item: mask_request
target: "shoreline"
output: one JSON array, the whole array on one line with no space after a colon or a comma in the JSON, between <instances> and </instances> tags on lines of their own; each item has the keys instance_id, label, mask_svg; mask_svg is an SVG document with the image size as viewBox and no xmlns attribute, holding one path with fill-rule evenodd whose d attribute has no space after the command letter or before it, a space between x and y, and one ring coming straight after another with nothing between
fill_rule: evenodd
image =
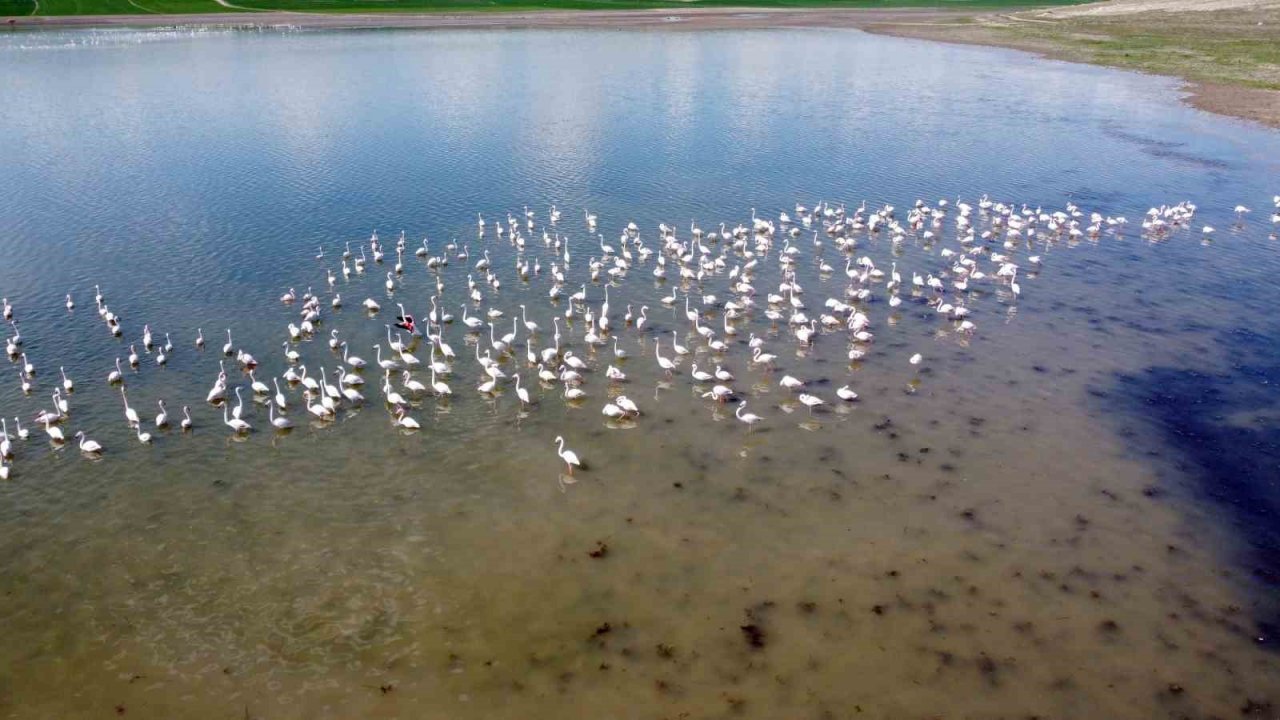
<instances>
[{"instance_id":1,"label":"shoreline","mask_svg":"<svg viewBox=\"0 0 1280 720\"><path fill-rule=\"evenodd\" d=\"M689 8L633 10L561 10L498 12L382 13L316 13L273 10L206 14L164 14L67 16L26 16L5 19L10 31L55 29L196 27L257 28L293 28L326 30L381 29L555 28L597 28L687 30L760 29L787 27L851 28L877 34L939 42L1014 49L1049 58L1177 78L1185 93L1178 99L1195 108L1280 129L1280 91L1198 79L1176 72L1164 72L1101 61L1063 39L1056 41L1011 31L1018 21L1051 22L1012 14L980 13L967 9L912 8L795 8L693 7ZM1127 0L1073 8L1123 7Z\"/></svg>"}]
</instances>

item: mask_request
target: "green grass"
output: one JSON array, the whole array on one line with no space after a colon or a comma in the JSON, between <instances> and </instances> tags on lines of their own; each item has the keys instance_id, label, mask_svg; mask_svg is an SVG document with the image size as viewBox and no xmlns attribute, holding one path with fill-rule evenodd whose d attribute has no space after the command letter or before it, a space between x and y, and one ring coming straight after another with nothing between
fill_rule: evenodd
<instances>
[{"instance_id":1,"label":"green grass","mask_svg":"<svg viewBox=\"0 0 1280 720\"><path fill-rule=\"evenodd\" d=\"M38 0L38 15L93 15L195 13L212 13L229 11L213 0L131 0ZM37 7L36 0L0 0L0 16L31 15Z\"/></svg>"},{"instance_id":2,"label":"green grass","mask_svg":"<svg viewBox=\"0 0 1280 720\"><path fill-rule=\"evenodd\" d=\"M229 12L236 12L218 4L212 0L133 0L138 4L143 6L155 12L166 14L202 13ZM42 4L46 0L41 0ZM234 4L234 0L229 0Z\"/></svg>"},{"instance_id":3,"label":"green grass","mask_svg":"<svg viewBox=\"0 0 1280 720\"><path fill-rule=\"evenodd\" d=\"M921 7L969 9L1002 9L1043 5L1070 4L1084 0L697 0L690 2L678 0L505 0L227 0L233 4L250 9L310 12L430 12L628 9L669 9L699 7L823 7L876 8ZM70 0L38 0L38 15L95 15L157 13L208 13L229 11L212 0ZM31 15L37 0L0 0L0 15Z\"/></svg>"},{"instance_id":4,"label":"green grass","mask_svg":"<svg viewBox=\"0 0 1280 720\"><path fill-rule=\"evenodd\" d=\"M1111 19L1075 18L1051 24L1023 24L1005 29L1020 35L1043 39L1072 50L1085 61L1204 81L1280 91L1280 11L1269 9L1246 10L1199 13L1123 16Z\"/></svg>"}]
</instances>

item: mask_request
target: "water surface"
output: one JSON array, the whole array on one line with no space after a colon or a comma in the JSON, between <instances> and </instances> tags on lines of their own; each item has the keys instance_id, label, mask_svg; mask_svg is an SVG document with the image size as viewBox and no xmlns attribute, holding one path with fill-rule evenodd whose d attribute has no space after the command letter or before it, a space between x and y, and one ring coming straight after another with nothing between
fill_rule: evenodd
<instances>
[{"instance_id":1,"label":"water surface","mask_svg":"<svg viewBox=\"0 0 1280 720\"><path fill-rule=\"evenodd\" d=\"M586 707L603 716L1132 717L1265 715L1280 696L1271 641L1266 520L1233 509L1274 503L1274 421L1267 349L1278 333L1268 291L1278 263L1266 209L1280 171L1280 135L1173 105L1171 82L1011 53L868 36L854 31L634 32L500 30L455 32L246 33L97 31L4 35L0 127L8 141L0 171L0 287L17 309L26 349L39 368L36 393L22 397L14 368L0 393L5 418L47 408L60 364L77 380L68 430L84 429L109 448L97 463L32 432L0 493L0 584L4 589L0 705L8 717L559 717ZM691 387L688 360L668 383L651 360L656 338L699 346L682 313L655 302L680 282L654 282L651 259L610 291L615 327L627 303L650 305L647 333L621 328L628 393L646 412L627 430L603 422L610 348L585 349L581 314L564 331L597 369L581 407L535 385L536 406L522 413L511 387L490 401L475 394L476 364L459 363L452 402L415 401L423 432L398 434L378 402L318 426L275 437L260 405L246 411L260 431L236 441L203 397L215 377L224 327L262 361L261 377L282 373L284 328L297 314L275 300L288 287L321 291L346 242L428 238L434 255L454 240L472 253L438 273L455 299L486 248L503 283L479 308L528 306L544 329L567 307L547 303L549 251L539 240L553 202L572 253L570 292L600 249L582 221L588 208L609 243L632 220L655 248L658 223L714 228L821 202L909 205L986 194L999 201L1128 216L1126 232L1036 246L1044 266L1024 274L1020 299L994 287L968 297L977 333L959 334L916 296L892 312L882 294L868 308L878 337L865 361L849 364L842 332L800 350L788 329L752 321L781 359L774 374L749 367L741 336L725 362L764 425L751 433ZM325 317L325 332L296 346L311 369L339 364L324 340L334 327L367 359L385 331L357 307L365 296L426 313L435 278L412 254L393 298L383 288L385 265L336 284L348 304ZM198 429L137 444L105 375L147 324L176 343L169 366L126 372L130 402L148 418L158 399L191 407ZM861 237L858 252L906 274L938 270L955 242L951 215L940 239ZM509 243L476 237L475 212L495 221L533 208L537 227L521 259L541 261L544 275L520 283ZM818 273L817 255L843 270L845 259L829 241L818 251L804 232L799 277L812 313L848 284L843 272ZM1201 206L1195 225L1153 243L1137 224L1148 207L1187 199ZM776 384L790 370L833 404L835 387L852 383L862 400L811 417ZM567 484L550 440L563 434L590 465ZM94 283L125 322L125 339L112 339L91 307ZM1200 416L1194 372L1228 389ZM462 355L475 351L457 322L444 335ZM762 291L779 283L776 254L757 274ZM704 279L702 289L727 297L727 270ZM1245 454L1238 464L1212 463L1214 447ZM1209 493L1227 472L1243 491ZM588 282L589 303L598 308L604 286ZM1179 421L1199 417L1188 443Z\"/></svg>"}]
</instances>

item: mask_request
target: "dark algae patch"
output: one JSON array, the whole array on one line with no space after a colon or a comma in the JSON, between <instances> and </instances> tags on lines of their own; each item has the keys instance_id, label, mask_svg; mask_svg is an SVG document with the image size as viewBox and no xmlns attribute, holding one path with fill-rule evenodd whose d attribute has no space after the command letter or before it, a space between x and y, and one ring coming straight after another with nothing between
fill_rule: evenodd
<instances>
[{"instance_id":1,"label":"dark algae patch","mask_svg":"<svg viewBox=\"0 0 1280 720\"><path fill-rule=\"evenodd\" d=\"M1275 352L1278 334L1263 334L1247 328L1224 333L1220 340L1239 361L1220 375L1172 367L1153 367L1134 375L1122 375L1117 379L1115 391L1105 394L1124 403L1131 411L1149 420L1165 443L1178 470L1194 481L1193 494L1219 507L1246 549L1240 560L1254 578L1273 590L1280 587L1280 359ZM1273 593L1255 612L1257 640L1274 647L1280 625L1280 604ZM1142 493L1149 499L1159 499L1167 490L1153 486Z\"/></svg>"},{"instance_id":2,"label":"dark algae patch","mask_svg":"<svg viewBox=\"0 0 1280 720\"><path fill-rule=\"evenodd\" d=\"M764 629L757 624L751 623L740 627L745 640L750 647L757 650L765 648L766 636Z\"/></svg>"}]
</instances>

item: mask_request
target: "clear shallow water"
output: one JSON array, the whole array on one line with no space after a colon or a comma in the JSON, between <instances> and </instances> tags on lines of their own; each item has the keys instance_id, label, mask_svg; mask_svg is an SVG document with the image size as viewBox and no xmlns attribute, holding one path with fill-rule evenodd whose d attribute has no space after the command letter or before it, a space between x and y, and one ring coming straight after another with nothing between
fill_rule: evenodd
<instances>
[{"instance_id":1,"label":"clear shallow water","mask_svg":"<svg viewBox=\"0 0 1280 720\"><path fill-rule=\"evenodd\" d=\"M1250 530L1227 505L1202 501L1200 467L1167 438L1152 368L1203 371L1245 388L1276 330L1266 290L1278 263L1265 212L1277 178L1280 136L1174 106L1169 82L1009 54L828 31L742 33L475 32L302 34L59 33L4 37L4 136L1 288L16 306L40 390L23 399L15 377L0 390L5 418L47 407L59 363L77 380L70 424L109 446L100 463L34 438L19 447L13 478L0 491L0 581L5 591L0 704L11 718L113 713L194 717L544 717L588 707L606 715L1057 716L1233 715L1278 697L1276 660L1258 623L1273 615ZM994 286L970 299L979 332L966 339L916 299L891 313L882 296L868 308L878 338L865 362L850 367L842 334L822 337L803 357L785 327L768 337L780 371L751 370L740 345L727 356L739 392L768 422L752 434L691 389L688 360L665 388L651 360L655 331L697 347L680 310L660 310L650 260L610 292L615 327L626 303L650 305L649 335L623 329L628 392L646 412L629 431L602 422L604 348L580 409L536 387L537 406L522 416L510 387L494 402L475 395L475 364L458 363L452 403L416 402L423 433L398 435L376 402L329 425L232 441L203 397L215 375L223 327L263 361L262 377L284 370L279 343L295 314L275 301L287 286L321 288L345 241L430 237L433 254L455 237L472 252L442 272L449 297L461 297L468 268L487 246L504 284L481 307L528 305L544 328L567 307L547 305L547 274L521 285L508 243L475 239L475 219L559 205L573 254L570 291L594 253L580 211L598 213L607 242L633 219L652 248L658 223L711 228L820 201L897 205L980 194L1057 209L1067 202L1134 221L1124 236L1038 248L1046 261L1016 302ZM135 342L145 321L177 344L169 366L128 375L130 402L148 417L158 398L192 407L198 431L137 445L104 378L122 347L92 312L92 284L98 282ZM374 265L367 275L338 283L348 306L325 317L367 359L383 328L357 309L366 295L391 306ZM1150 244L1135 225L1148 206L1189 198L1220 232L1210 245L1186 230ZM939 249L956 246L949 219L941 242L862 238L857 254L919 272L945 267ZM781 373L801 373L828 402L849 381L862 401L810 417L776 387ZM848 283L841 272L820 277L806 232L799 274L811 313ZM396 298L423 314L433 279L411 255ZM566 485L550 439L562 433L590 465ZM1267 432L1274 417L1244 402L1228 421ZM310 367L337 365L320 335L298 346ZM444 335L460 354L472 350L457 322ZM776 260L759 270L761 292L778 284ZM524 257L551 261L536 232ZM744 624L764 630L762 648L748 644ZM194 328L204 327L211 349L193 350ZM1231 341L1243 327L1265 340L1251 345ZM568 334L583 355L581 315ZM1237 202L1256 210L1233 229ZM928 358L918 374L905 361L914 351ZM724 273L703 284L725 296ZM822 257L845 264L829 240Z\"/></svg>"}]
</instances>

